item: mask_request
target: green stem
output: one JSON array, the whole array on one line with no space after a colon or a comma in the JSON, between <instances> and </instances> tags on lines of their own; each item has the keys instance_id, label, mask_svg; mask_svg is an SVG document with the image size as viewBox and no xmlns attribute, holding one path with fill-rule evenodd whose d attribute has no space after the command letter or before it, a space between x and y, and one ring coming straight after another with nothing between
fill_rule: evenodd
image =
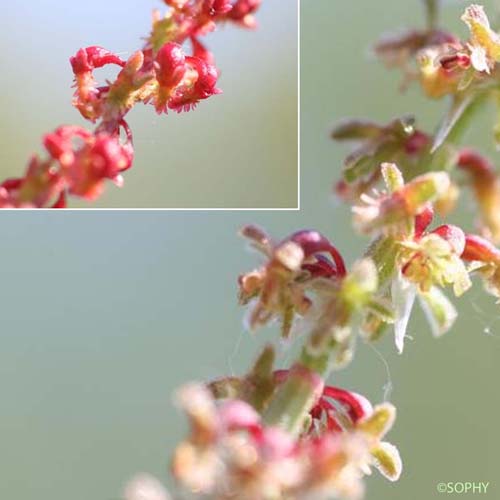
<instances>
[{"instance_id":1,"label":"green stem","mask_svg":"<svg viewBox=\"0 0 500 500\"><path fill-rule=\"evenodd\" d=\"M450 132L447 138L447 142L454 144L459 143L473 119L477 114L490 96L490 92L486 91L482 91L476 98L471 101Z\"/></svg>"},{"instance_id":2,"label":"green stem","mask_svg":"<svg viewBox=\"0 0 500 500\"><path fill-rule=\"evenodd\" d=\"M318 392L322 390L320 379L325 380L331 371L335 347L331 345L318 355L311 355L306 347L304 347L298 361L291 370L287 379L278 389L264 415L264 423L271 426L280 426L292 434L297 435L302 431L308 415L319 396Z\"/></svg>"},{"instance_id":3,"label":"green stem","mask_svg":"<svg viewBox=\"0 0 500 500\"><path fill-rule=\"evenodd\" d=\"M324 383L336 362L342 361L342 357L349 352L351 341L351 332L348 328L352 320L354 312L361 309L375 290L376 284L372 282L369 274L364 274L359 267L344 278L325 307L309 334L298 359L290 371L287 378L277 389L264 413L263 418L266 425L281 427L294 435L299 435L307 423L310 411L321 395ZM385 284L394 272L396 251L393 238L380 238L373 243L365 254L374 261L379 277L379 283Z\"/></svg>"},{"instance_id":4,"label":"green stem","mask_svg":"<svg viewBox=\"0 0 500 500\"><path fill-rule=\"evenodd\" d=\"M350 316L348 309L334 298L327 307L310 333L308 338L297 361L290 371L288 378L277 390L264 415L264 422L268 425L281 427L297 436L303 429L309 413L316 401L322 388L323 382L331 371L338 344L333 338L335 329L347 324Z\"/></svg>"},{"instance_id":5,"label":"green stem","mask_svg":"<svg viewBox=\"0 0 500 500\"><path fill-rule=\"evenodd\" d=\"M473 119L481 109L491 95L491 89L484 89L474 96L470 96L469 102L465 102L465 108L451 128L442 143L433 152L432 148L424 155L419 163L413 171L413 177L427 172L453 168L455 162L450 160L454 155L455 148L461 141ZM439 134L439 128L436 136Z\"/></svg>"},{"instance_id":6,"label":"green stem","mask_svg":"<svg viewBox=\"0 0 500 500\"><path fill-rule=\"evenodd\" d=\"M426 11L426 22L428 30L432 30L436 29L438 22L439 0L424 0L425 7Z\"/></svg>"}]
</instances>

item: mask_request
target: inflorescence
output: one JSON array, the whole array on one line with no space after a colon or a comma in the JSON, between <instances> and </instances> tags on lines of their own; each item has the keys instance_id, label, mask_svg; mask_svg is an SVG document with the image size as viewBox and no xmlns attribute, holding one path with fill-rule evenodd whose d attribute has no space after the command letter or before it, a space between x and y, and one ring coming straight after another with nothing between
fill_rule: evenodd
<instances>
[{"instance_id":1,"label":"inflorescence","mask_svg":"<svg viewBox=\"0 0 500 500\"><path fill-rule=\"evenodd\" d=\"M372 343L392 329L397 350L402 353L409 317L417 300L427 316L433 336L440 336L451 330L458 314L447 290L459 297L470 289L474 276L479 276L488 292L500 300L500 251L494 244L500 241L500 178L491 162L476 150L459 145L460 135L476 109L493 99L498 102L500 38L491 28L482 7L472 4L461 17L471 32L465 42L437 27L437 1L426 0L428 27L384 38L373 49L384 63L404 69L404 88L416 79L430 98L450 97L451 107L434 134L416 129L414 117L400 117L385 125L368 120L346 120L336 126L331 135L335 140L352 142L355 146L344 162L343 178L335 183L334 193L352 206L353 226L372 240L362 257L347 266L338 246L316 231L304 229L276 242L261 227L245 226L241 233L264 258L258 267L239 276L239 300L247 309L245 325L251 330L279 322L283 339L303 337L302 351L290 368L276 368L274 347L267 345L248 374L218 379L207 384L190 384L179 392L179 403L189 417L191 432L175 451L172 467L173 474L184 488L211 498L240 499L361 498L364 488L362 478L375 466L392 482L398 479L403 468L397 448L382 440L394 422L396 410L389 401L373 407L362 395L324 383L332 369L342 367L353 359L356 337ZM463 191L470 191L478 204L477 235L451 224L432 225L437 214L443 219L453 211ZM498 143L500 134L498 125L493 132Z\"/></svg>"},{"instance_id":2,"label":"inflorescence","mask_svg":"<svg viewBox=\"0 0 500 500\"><path fill-rule=\"evenodd\" d=\"M102 193L105 181L109 180L119 186L123 185L123 173L133 165L134 153L131 130L124 118L137 103L152 105L158 114L173 112L180 113L194 109L199 102L222 92L216 87L220 71L215 67L214 56L200 40L219 26L228 23L250 29L256 26L254 15L260 6L262 0L162 0L169 7L165 15L154 11L152 29L143 48L133 53L126 61L107 49L97 46L82 48L70 60L74 76L75 91L72 104L86 120L96 125L93 131L77 126L64 125L43 137L45 156L33 155L23 177L9 179L0 184L0 208L65 208L68 194L93 201ZM116 79L100 84L95 77L95 70L111 65L118 69Z\"/></svg>"}]
</instances>

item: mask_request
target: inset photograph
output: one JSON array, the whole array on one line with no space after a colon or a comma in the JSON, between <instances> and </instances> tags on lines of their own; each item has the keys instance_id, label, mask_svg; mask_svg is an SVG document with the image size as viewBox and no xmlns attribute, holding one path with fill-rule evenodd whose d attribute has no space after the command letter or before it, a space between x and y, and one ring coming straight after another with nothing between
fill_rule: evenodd
<instances>
[{"instance_id":1,"label":"inset photograph","mask_svg":"<svg viewBox=\"0 0 500 500\"><path fill-rule=\"evenodd\" d=\"M1 91L0 144L3 153L0 171L0 208L114 208L199 209L298 208L298 6L296 2L268 2L260 0L171 0L87 2L69 6L53 0L39 0L36 10L12 1L4 6L4 27L0 35L4 78Z\"/></svg>"}]
</instances>

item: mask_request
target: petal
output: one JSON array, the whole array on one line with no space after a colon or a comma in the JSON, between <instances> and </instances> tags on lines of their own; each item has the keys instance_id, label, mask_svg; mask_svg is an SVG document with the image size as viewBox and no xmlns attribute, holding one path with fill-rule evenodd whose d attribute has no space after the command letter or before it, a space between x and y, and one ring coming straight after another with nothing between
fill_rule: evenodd
<instances>
[{"instance_id":1,"label":"petal","mask_svg":"<svg viewBox=\"0 0 500 500\"><path fill-rule=\"evenodd\" d=\"M381 170L387 189L391 193L400 189L404 187L404 181L403 176L401 172L398 168L396 164L392 163L383 163L381 166Z\"/></svg>"},{"instance_id":2,"label":"petal","mask_svg":"<svg viewBox=\"0 0 500 500\"><path fill-rule=\"evenodd\" d=\"M432 333L434 337L440 337L450 329L454 323L457 317L457 312L454 306L439 288L435 287L432 287L429 292L419 294L420 303L431 328Z\"/></svg>"},{"instance_id":3,"label":"petal","mask_svg":"<svg viewBox=\"0 0 500 500\"><path fill-rule=\"evenodd\" d=\"M375 466L385 477L391 481L397 481L401 475L402 469L402 463L398 449L393 445L387 442L381 442L376 448L372 450L372 454L376 461Z\"/></svg>"},{"instance_id":4,"label":"petal","mask_svg":"<svg viewBox=\"0 0 500 500\"><path fill-rule=\"evenodd\" d=\"M488 60L487 56L486 51L483 47L477 46L473 46L475 47L471 47L471 63L476 71L490 73L490 69L488 64Z\"/></svg>"},{"instance_id":5,"label":"petal","mask_svg":"<svg viewBox=\"0 0 500 500\"><path fill-rule=\"evenodd\" d=\"M357 428L375 438L380 438L388 432L392 426L396 417L396 409L391 403L383 403L374 407L373 413L366 418L359 422Z\"/></svg>"},{"instance_id":6,"label":"petal","mask_svg":"<svg viewBox=\"0 0 500 500\"><path fill-rule=\"evenodd\" d=\"M394 324L395 338L395 342L399 353L402 353L404 345L404 340L408 323L413 306L416 294L416 286L411 283L402 277L401 273L399 272L392 282L391 293L393 305L395 312L395 320Z\"/></svg>"}]
</instances>

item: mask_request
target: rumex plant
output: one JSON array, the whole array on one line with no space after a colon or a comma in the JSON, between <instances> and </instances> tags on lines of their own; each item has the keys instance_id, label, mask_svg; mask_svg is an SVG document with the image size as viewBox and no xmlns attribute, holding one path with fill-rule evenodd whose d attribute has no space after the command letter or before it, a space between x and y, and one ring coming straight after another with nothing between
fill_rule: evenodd
<instances>
[{"instance_id":1,"label":"rumex plant","mask_svg":"<svg viewBox=\"0 0 500 500\"><path fill-rule=\"evenodd\" d=\"M263 229L252 225L244 227L240 233L263 258L260 266L238 277L239 301L247 310L245 324L252 331L269 324L280 324L281 337L302 343L298 357L289 367L277 367L274 346L266 345L248 374L186 385L178 392L178 403L189 419L190 435L174 450L172 473L182 488L201 498L242 499L362 498L365 477L374 467L392 482L398 480L403 469L398 449L384 439L396 419L396 407L388 401L374 406L356 391L327 384L331 371L342 367L353 360L357 338L374 343L392 329L397 350L403 351L406 328L415 302L420 302L435 337L450 331L458 315L447 290L458 296L468 292L476 275L483 281L488 292L500 298L500 250L494 245L500 238L500 180L492 164L478 152L459 144L460 135L476 109L497 98L499 73L500 39L492 30L481 6L468 6L462 18L470 30L468 41L462 42L437 27L438 4L431 0L426 2L428 27L378 41L374 50L386 63L403 67L406 83L418 79L429 98L450 97L450 109L433 135L416 129L414 117L397 118L385 125L366 120L347 120L337 125L332 134L337 141L354 141L354 148L345 161L343 178L334 185L337 195L352 206L354 228L372 238L363 256L347 265L337 244L314 230L301 230L281 240L273 240ZM445 218L459 201L461 192L469 188L476 198L480 215L476 223L479 234L472 234L455 224L433 224L436 213ZM129 484L126 500L168 498L153 480L144 476ZM138 497L147 490L157 495Z\"/></svg>"},{"instance_id":2,"label":"rumex plant","mask_svg":"<svg viewBox=\"0 0 500 500\"><path fill-rule=\"evenodd\" d=\"M262 0L163 0L168 7L166 14L155 11L151 30L142 49L136 51L126 60L105 48L93 46L80 49L70 60L73 73L75 90L72 104L84 118L96 126L92 131L78 126L64 125L43 137L45 155L33 155L23 177L8 179L0 185L0 208L65 208L68 194L94 201L102 192L107 179L119 186L123 185L123 173L132 166L134 155L132 133L126 121L126 115L138 103L151 104L158 114L187 112L195 108L200 101L221 93L217 86L219 74L213 55L201 40L220 25L229 23L252 30L256 25L255 15ZM99 83L95 75L96 70L108 66L116 66L117 74L115 80Z\"/></svg>"}]
</instances>

